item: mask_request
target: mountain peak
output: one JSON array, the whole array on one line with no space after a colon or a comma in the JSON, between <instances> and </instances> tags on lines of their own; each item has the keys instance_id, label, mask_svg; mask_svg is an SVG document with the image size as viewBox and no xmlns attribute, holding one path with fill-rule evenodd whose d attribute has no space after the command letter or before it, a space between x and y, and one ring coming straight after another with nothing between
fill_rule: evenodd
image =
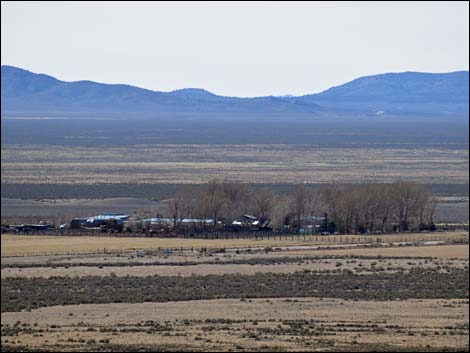
<instances>
[{"instance_id":1,"label":"mountain peak","mask_svg":"<svg viewBox=\"0 0 470 353\"><path fill-rule=\"evenodd\" d=\"M169 94L176 96L194 98L199 98L216 97L216 95L204 89L198 88L182 88L184 89L179 89L169 92Z\"/></svg>"}]
</instances>

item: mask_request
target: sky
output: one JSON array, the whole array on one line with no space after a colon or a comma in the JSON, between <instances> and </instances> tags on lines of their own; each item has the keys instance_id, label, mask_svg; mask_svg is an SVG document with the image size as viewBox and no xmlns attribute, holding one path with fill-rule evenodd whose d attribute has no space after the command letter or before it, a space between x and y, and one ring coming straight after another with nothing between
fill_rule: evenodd
<instances>
[{"instance_id":1,"label":"sky","mask_svg":"<svg viewBox=\"0 0 470 353\"><path fill-rule=\"evenodd\" d=\"M154 90L167 91L184 88L203 88L220 95L245 97L292 94L296 95L316 93L362 76L391 72L413 71L430 72L449 72L469 69L469 2L459 2L212 2L19 2L1 1L1 64L15 66L39 73L45 73L65 81L90 80L106 83L124 83Z\"/></svg>"}]
</instances>

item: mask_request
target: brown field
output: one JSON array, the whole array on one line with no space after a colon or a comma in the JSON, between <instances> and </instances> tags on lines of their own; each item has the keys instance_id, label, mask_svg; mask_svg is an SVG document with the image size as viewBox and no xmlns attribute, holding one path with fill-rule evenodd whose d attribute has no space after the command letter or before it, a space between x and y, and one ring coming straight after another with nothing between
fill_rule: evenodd
<instances>
[{"instance_id":1,"label":"brown field","mask_svg":"<svg viewBox=\"0 0 470 353\"><path fill-rule=\"evenodd\" d=\"M326 258L323 252L315 251L305 252L303 256L287 254L283 251L282 255L299 259L290 263L282 263L281 255L271 254L260 254L252 255L251 259L260 259L267 258L272 259L279 258L280 262L275 264L234 264L229 261L235 259L250 258L242 255L227 257L217 257L216 264L209 264L205 263L188 266L174 265L160 265L130 266L124 262L122 266L103 266L107 262L97 262L95 266L58 266L60 262L52 262L49 258L48 267L40 267L2 268L1 273L1 278L16 277L32 278L37 277L49 278L55 276L61 277L106 276L114 275L119 276L178 276L234 274L251 275L258 273L293 273L297 271L312 271L316 272L349 270L353 273L370 273L378 270L382 273L400 270L409 270L414 267L427 268L465 268L468 264L469 245L456 245L452 246L438 246L426 247L394 248L395 252L377 251L367 256L375 256L380 255L392 258L380 259L374 258L370 259ZM358 256L355 252L351 253L344 251L333 254L337 256L348 255ZM175 256L170 260L186 262L189 257L183 260ZM312 258L305 261L305 255ZM89 259L80 259L89 263ZM207 261L208 257L199 259ZM155 255L152 259L159 258ZM420 257L425 256L426 260Z\"/></svg>"},{"instance_id":2,"label":"brown field","mask_svg":"<svg viewBox=\"0 0 470 353\"><path fill-rule=\"evenodd\" d=\"M43 183L47 184L62 183L86 184L107 183L200 183L212 178L227 178L254 183L288 183L297 182L317 183L392 182L402 180L415 181L425 183L468 183L469 173L469 154L467 149L458 150L431 148L408 149L404 148L323 148L313 145L273 145L269 144L245 145L180 145L143 145L130 148L122 147L65 147L12 145L2 146L1 161L2 183Z\"/></svg>"},{"instance_id":3,"label":"brown field","mask_svg":"<svg viewBox=\"0 0 470 353\"><path fill-rule=\"evenodd\" d=\"M270 247L302 246L317 245L343 245L357 243L376 243L378 238L380 242L400 242L469 240L469 233L465 231L459 232L426 233L366 236L356 236L352 235L344 236L285 236L266 239L207 239L155 238L98 237L66 236L35 236L1 235L1 256L22 256L27 255L81 253L102 251L131 251L137 249L165 249L192 248L196 250L202 248L227 248Z\"/></svg>"},{"instance_id":4,"label":"brown field","mask_svg":"<svg viewBox=\"0 0 470 353\"><path fill-rule=\"evenodd\" d=\"M468 231L447 233L392 235L382 236L387 246L352 249L297 249L298 245L313 245L321 241L300 239L230 240L170 239L141 238L2 236L2 338L2 351L42 350L49 351L287 351L468 351L469 326L468 276L469 256ZM279 250L267 253L261 251L220 253L176 252L170 255L151 253L137 259L133 254L55 255L4 257L3 253L64 251L93 249L113 246L118 250L141 248L192 246L216 247L279 246ZM225 294L191 300L183 299L177 296L188 292L192 298L206 288L220 289L226 294L231 280L248 291L260 281L267 294L222 299ZM308 295L289 296L281 289L291 277L297 284L311 279L305 290ZM449 242L441 245L397 245L411 237L415 240ZM365 299L360 288L362 277L368 282L383 281L369 287L374 298ZM399 279L385 291L387 280ZM167 287L176 282L180 287L170 292ZM342 291L344 297L330 298L338 291ZM143 298L135 303L128 303L137 295ZM25 298L18 297L16 287L25 294ZM62 306L55 303L56 298L63 298ZM83 299L74 301L85 290ZM360 237L348 236L349 242ZM47 287L49 295L41 295Z\"/></svg>"},{"instance_id":5,"label":"brown field","mask_svg":"<svg viewBox=\"0 0 470 353\"><path fill-rule=\"evenodd\" d=\"M105 249L108 251L131 251L137 249L163 249L192 248L199 249L204 247L213 248L231 247L270 246L305 245L305 241L296 239L294 240L289 239L275 240L271 239L259 240L244 239L224 240L186 239L168 238L155 238L97 237L67 236L63 237L59 236L30 236L2 235L1 240L2 256L11 256L35 254L61 253L65 254L69 252L74 253L85 252L93 252Z\"/></svg>"},{"instance_id":6,"label":"brown field","mask_svg":"<svg viewBox=\"0 0 470 353\"><path fill-rule=\"evenodd\" d=\"M128 271L138 271L129 269L129 265L141 264L151 268L153 262L158 262L161 269L166 264L171 267L172 263L185 264L189 262L196 264L207 264L207 262L217 262L221 264L229 264L231 260L254 261L261 258L280 259L285 257L296 258L301 262L303 257L309 257L313 259L319 259L318 264L322 264L321 259L329 256L342 257L376 257L380 256L402 258L407 262L409 257L422 264L422 259L432 257L433 261L446 262L451 260L468 261L469 255L469 244L460 244L457 245L417 246L405 247L388 247L345 249L340 250L334 249L310 250L291 250L271 252L267 254L263 252L241 253L221 253L214 255L209 254L177 252L170 256L158 254L146 255L142 258L137 258L131 254L123 256L119 254L106 254L52 255L30 256L1 257L1 265L13 267L2 269L2 276L9 271L18 271L18 275L27 273L24 267L32 267L36 265L63 266L69 264L76 266L85 263L96 268L112 264L118 268L121 263L123 267L128 267ZM74 268L70 266L68 274L77 272ZM250 265L251 268L261 267L257 265ZM23 269L15 269L14 266L21 266ZM323 260L327 263L331 263L331 260ZM106 273L104 268L100 273ZM268 268L264 264L261 268ZM58 268L54 271L63 271ZM176 271L177 275L182 271ZM140 272L145 270L141 267Z\"/></svg>"},{"instance_id":7,"label":"brown field","mask_svg":"<svg viewBox=\"0 0 470 353\"><path fill-rule=\"evenodd\" d=\"M13 345L54 350L90 350L95 347L125 346L130 349L141 346L172 350L197 350L210 351L225 350L276 351L349 350L400 349L404 350L411 348L419 351L450 349L468 350L468 332L469 312L468 300L445 300L437 299L375 302L371 301L347 301L339 299L317 298L265 298L246 301L223 299L179 302L131 304L103 304L58 306L17 313L2 313L2 325L12 327L18 322L19 332L17 336L2 336L2 346L13 341Z\"/></svg>"},{"instance_id":8,"label":"brown field","mask_svg":"<svg viewBox=\"0 0 470 353\"><path fill-rule=\"evenodd\" d=\"M332 255L345 256L349 255L362 256L376 256L381 255L381 256L424 257L451 258L469 258L469 245L441 245L439 246L420 246L406 247L374 248L346 249L327 249L315 252L320 255ZM300 255L307 255L312 252L304 251L296 251L292 253Z\"/></svg>"}]
</instances>

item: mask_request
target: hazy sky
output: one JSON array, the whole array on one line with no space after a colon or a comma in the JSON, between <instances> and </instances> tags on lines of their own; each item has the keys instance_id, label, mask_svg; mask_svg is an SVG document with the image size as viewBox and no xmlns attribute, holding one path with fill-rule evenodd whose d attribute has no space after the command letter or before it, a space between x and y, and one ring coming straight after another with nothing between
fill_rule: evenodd
<instances>
[{"instance_id":1,"label":"hazy sky","mask_svg":"<svg viewBox=\"0 0 470 353\"><path fill-rule=\"evenodd\" d=\"M374 3L370 2L346 3L319 2L231 3L149 3L129 2L103 3L13 2L3 1L1 7L1 63L20 67L36 72L46 73L66 81L82 80L86 79L106 83L126 83L155 90L167 91L185 87L201 87L218 94L236 96L250 96L315 93L361 76L386 72L416 71L437 72L468 70L469 60L469 2Z\"/></svg>"}]
</instances>

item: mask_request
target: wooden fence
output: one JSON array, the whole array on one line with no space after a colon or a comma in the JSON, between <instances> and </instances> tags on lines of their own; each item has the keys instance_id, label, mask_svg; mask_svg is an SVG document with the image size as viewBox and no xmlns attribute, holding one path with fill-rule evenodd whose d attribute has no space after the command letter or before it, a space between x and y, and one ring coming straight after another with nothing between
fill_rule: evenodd
<instances>
[{"instance_id":1,"label":"wooden fence","mask_svg":"<svg viewBox=\"0 0 470 353\"><path fill-rule=\"evenodd\" d=\"M34 236L85 236L108 237L132 237L155 238L172 238L195 239L270 239L293 238L303 237L306 238L312 235L294 233L290 234L278 234L271 231L240 231L236 232L222 231L213 231L191 232L178 233L172 232L103 232L98 230L76 229L49 229L51 230L10 231L6 230L1 233L3 234L29 235Z\"/></svg>"},{"instance_id":2,"label":"wooden fence","mask_svg":"<svg viewBox=\"0 0 470 353\"><path fill-rule=\"evenodd\" d=\"M280 245L269 246L269 245L258 246L255 241L252 246L236 246L230 247L226 246L216 247L205 247L201 246L183 247L162 247L144 248L138 247L131 249L114 249L98 248L94 250L72 251L57 252L57 251L35 253L33 252L23 253L7 256L1 256L6 258L10 257L41 256L63 256L86 255L117 255L134 256L138 257L137 253L140 251L145 255L158 255L162 256L176 254L192 253L211 254L217 254L229 252L238 253L263 253L281 251L296 245L287 244L286 246ZM309 236L312 243L310 246L320 246L324 249L328 249L329 245L350 244L354 244L368 246L376 246L382 243L382 239L378 237L348 238L339 236L335 237L313 236ZM303 245L297 245L298 246L304 247L309 245L308 242ZM288 236L289 241L292 236ZM281 239L285 239L284 235Z\"/></svg>"}]
</instances>

